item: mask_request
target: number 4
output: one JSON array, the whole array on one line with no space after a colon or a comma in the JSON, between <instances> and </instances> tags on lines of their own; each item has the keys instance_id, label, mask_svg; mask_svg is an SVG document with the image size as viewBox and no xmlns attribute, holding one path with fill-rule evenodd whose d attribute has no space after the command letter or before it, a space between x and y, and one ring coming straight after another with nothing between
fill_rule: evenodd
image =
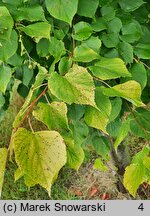
<instances>
[{"instance_id":1,"label":"number 4","mask_svg":"<svg viewBox=\"0 0 150 216\"><path fill-rule=\"evenodd\" d=\"M139 210L143 211L144 209L143 203L141 203L138 208Z\"/></svg>"}]
</instances>

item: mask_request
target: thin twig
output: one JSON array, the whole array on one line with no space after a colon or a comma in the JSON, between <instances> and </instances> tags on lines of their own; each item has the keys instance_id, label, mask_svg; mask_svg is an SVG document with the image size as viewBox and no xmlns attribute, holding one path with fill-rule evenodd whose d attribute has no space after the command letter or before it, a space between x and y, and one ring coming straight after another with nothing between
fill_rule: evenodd
<instances>
[{"instance_id":1,"label":"thin twig","mask_svg":"<svg viewBox=\"0 0 150 216\"><path fill-rule=\"evenodd\" d=\"M93 77L94 79L98 81L103 83L104 84L108 87L111 88L111 86L107 83L104 81L94 76Z\"/></svg>"},{"instance_id":2,"label":"thin twig","mask_svg":"<svg viewBox=\"0 0 150 216\"><path fill-rule=\"evenodd\" d=\"M30 105L28 111L24 117L20 122L14 129L14 131L15 133L18 129L28 117L32 110L34 106L37 102L46 92L48 88L48 86L45 87L45 88L41 93Z\"/></svg>"},{"instance_id":3,"label":"thin twig","mask_svg":"<svg viewBox=\"0 0 150 216\"><path fill-rule=\"evenodd\" d=\"M30 128L33 133L34 133L33 127L32 126L30 117L29 116L27 117Z\"/></svg>"}]
</instances>

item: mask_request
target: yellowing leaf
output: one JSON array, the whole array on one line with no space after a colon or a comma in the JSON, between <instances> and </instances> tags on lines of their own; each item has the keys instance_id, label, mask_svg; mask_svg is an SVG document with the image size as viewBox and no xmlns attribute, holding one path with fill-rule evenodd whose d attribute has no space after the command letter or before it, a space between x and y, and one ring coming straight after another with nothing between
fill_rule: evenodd
<instances>
[{"instance_id":1,"label":"yellowing leaf","mask_svg":"<svg viewBox=\"0 0 150 216\"><path fill-rule=\"evenodd\" d=\"M117 58L102 58L101 60L96 63L95 64L94 66L90 66L89 68L94 76L95 76L103 80L114 79L121 77L130 77L131 75L128 71L124 63L121 59Z\"/></svg>"},{"instance_id":2,"label":"yellowing leaf","mask_svg":"<svg viewBox=\"0 0 150 216\"><path fill-rule=\"evenodd\" d=\"M41 131L33 133L23 128L19 128L17 132L14 135L12 140L14 148L15 155L15 159L18 166L18 170L15 176L16 180L22 176L24 176L25 182L28 187L36 185L34 184L39 184L43 187L50 193L51 186L55 177L56 177L60 169L65 165L66 161L66 147L64 142L62 138L58 132L54 131Z\"/></svg>"},{"instance_id":3,"label":"yellowing leaf","mask_svg":"<svg viewBox=\"0 0 150 216\"><path fill-rule=\"evenodd\" d=\"M38 120L43 122L50 130L60 130L64 129L68 130L69 129L67 117L67 107L65 103L61 102L52 102L51 104L47 104L41 103L38 104L38 110L35 110L33 113L33 114Z\"/></svg>"},{"instance_id":4,"label":"yellowing leaf","mask_svg":"<svg viewBox=\"0 0 150 216\"><path fill-rule=\"evenodd\" d=\"M5 148L0 148L0 196L1 198L1 194L3 183L4 174L5 168L7 157L7 149Z\"/></svg>"},{"instance_id":5,"label":"yellowing leaf","mask_svg":"<svg viewBox=\"0 0 150 216\"><path fill-rule=\"evenodd\" d=\"M144 171L143 166L139 164L132 164L129 166L127 166L125 171L123 183L124 183L124 185L133 197L135 197L136 193L137 190L140 185L143 181Z\"/></svg>"},{"instance_id":6,"label":"yellowing leaf","mask_svg":"<svg viewBox=\"0 0 150 216\"><path fill-rule=\"evenodd\" d=\"M146 156L143 161L144 166L150 170L150 157Z\"/></svg>"},{"instance_id":7,"label":"yellowing leaf","mask_svg":"<svg viewBox=\"0 0 150 216\"><path fill-rule=\"evenodd\" d=\"M132 81L128 81L122 84L117 85L113 87L104 89L103 93L108 96L113 97L117 96L118 97L122 97L134 104L136 106L140 106L145 105L142 102L140 96L141 98L141 88L140 84L135 81L131 80Z\"/></svg>"},{"instance_id":8,"label":"yellowing leaf","mask_svg":"<svg viewBox=\"0 0 150 216\"><path fill-rule=\"evenodd\" d=\"M95 106L94 97L94 90L95 88L93 80L90 74L89 74L85 68L75 65L74 65L65 76L60 76L60 75L56 73L52 73L49 80L48 85L51 92L54 95L59 99L69 104L75 103L78 104L84 104L88 105Z\"/></svg>"},{"instance_id":9,"label":"yellowing leaf","mask_svg":"<svg viewBox=\"0 0 150 216\"><path fill-rule=\"evenodd\" d=\"M106 128L107 125L109 121L109 116L111 112L111 103L108 97L103 94L101 88L98 87L97 86L95 95L97 108L93 107L87 107L85 113L85 117L84 117L86 124L90 126L98 129L104 131L102 132L107 133Z\"/></svg>"}]
</instances>

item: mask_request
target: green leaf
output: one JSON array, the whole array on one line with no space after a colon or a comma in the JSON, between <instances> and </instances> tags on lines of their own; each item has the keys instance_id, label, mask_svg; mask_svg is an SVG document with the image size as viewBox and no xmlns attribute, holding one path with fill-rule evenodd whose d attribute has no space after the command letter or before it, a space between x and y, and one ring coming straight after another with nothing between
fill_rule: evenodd
<instances>
[{"instance_id":1,"label":"green leaf","mask_svg":"<svg viewBox=\"0 0 150 216\"><path fill-rule=\"evenodd\" d=\"M59 72L62 76L63 75L67 73L71 67L72 65L72 59L64 56L65 57L62 57L60 61L58 66Z\"/></svg>"},{"instance_id":2,"label":"green leaf","mask_svg":"<svg viewBox=\"0 0 150 216\"><path fill-rule=\"evenodd\" d=\"M65 48L64 43L60 40L58 40L54 37L53 36L50 40L49 45L49 52L54 58L59 60L62 55L65 54Z\"/></svg>"},{"instance_id":3,"label":"green leaf","mask_svg":"<svg viewBox=\"0 0 150 216\"><path fill-rule=\"evenodd\" d=\"M38 109L33 112L34 117L36 117L36 119L44 123L50 130L54 130L61 131L63 129L69 130L68 122L67 117L67 107L65 103L61 102L52 102L51 104L47 104L41 103L38 104Z\"/></svg>"},{"instance_id":4,"label":"green leaf","mask_svg":"<svg viewBox=\"0 0 150 216\"><path fill-rule=\"evenodd\" d=\"M39 5L31 5L33 6L29 5L31 6L22 7L18 7L17 10L17 11L14 16L15 16L15 20L18 22L19 21L25 20L33 22L34 21L46 21L44 14L44 12L41 6Z\"/></svg>"},{"instance_id":5,"label":"green leaf","mask_svg":"<svg viewBox=\"0 0 150 216\"><path fill-rule=\"evenodd\" d=\"M129 119L125 121L124 121L121 126L119 130L119 132L116 139L114 143L114 147L117 152L117 149L120 144L125 138L127 136L130 129L130 120Z\"/></svg>"},{"instance_id":6,"label":"green leaf","mask_svg":"<svg viewBox=\"0 0 150 216\"><path fill-rule=\"evenodd\" d=\"M117 97L119 98L116 98L112 100L111 101L111 108L112 106L110 117L110 121L114 121L116 119L120 112L122 107L122 102L121 98Z\"/></svg>"},{"instance_id":7,"label":"green leaf","mask_svg":"<svg viewBox=\"0 0 150 216\"><path fill-rule=\"evenodd\" d=\"M133 48L129 43L122 41L124 42L120 42L118 46L119 53L125 62L126 64L131 63L133 63Z\"/></svg>"},{"instance_id":8,"label":"green leaf","mask_svg":"<svg viewBox=\"0 0 150 216\"><path fill-rule=\"evenodd\" d=\"M98 53L99 53L101 45L101 40L97 37L91 36L90 38L82 42L82 45L86 45L93 50Z\"/></svg>"},{"instance_id":9,"label":"green leaf","mask_svg":"<svg viewBox=\"0 0 150 216\"><path fill-rule=\"evenodd\" d=\"M105 19L102 17L100 17L96 19L95 22L92 23L91 26L93 30L93 31L97 32L107 29L107 25Z\"/></svg>"},{"instance_id":10,"label":"green leaf","mask_svg":"<svg viewBox=\"0 0 150 216\"><path fill-rule=\"evenodd\" d=\"M32 68L30 69L28 65L24 64L22 68L23 70L23 78L22 83L26 86L28 86L33 76L33 69Z\"/></svg>"},{"instance_id":11,"label":"green leaf","mask_svg":"<svg viewBox=\"0 0 150 216\"><path fill-rule=\"evenodd\" d=\"M8 4L16 6L16 7L20 5L21 3L22 5L23 0L12 0L14 1L10 0L2 0L2 2Z\"/></svg>"},{"instance_id":12,"label":"green leaf","mask_svg":"<svg viewBox=\"0 0 150 216\"><path fill-rule=\"evenodd\" d=\"M99 4L99 0L79 0L78 9L77 13L81 16L89 17L92 18L94 17Z\"/></svg>"},{"instance_id":13,"label":"green leaf","mask_svg":"<svg viewBox=\"0 0 150 216\"><path fill-rule=\"evenodd\" d=\"M119 0L119 3L122 9L127 12L131 12L137 9L143 4L144 4L144 1L142 0L131 0L133 1L129 0Z\"/></svg>"},{"instance_id":14,"label":"green leaf","mask_svg":"<svg viewBox=\"0 0 150 216\"><path fill-rule=\"evenodd\" d=\"M75 61L82 62L90 62L96 59L99 59L100 57L98 53L93 50L94 49L89 48L89 46L85 45L79 45L81 46L77 46L74 51L74 57Z\"/></svg>"},{"instance_id":15,"label":"green leaf","mask_svg":"<svg viewBox=\"0 0 150 216\"><path fill-rule=\"evenodd\" d=\"M100 158L97 158L94 162L93 168L97 170L106 171L109 169L105 166Z\"/></svg>"},{"instance_id":16,"label":"green leaf","mask_svg":"<svg viewBox=\"0 0 150 216\"><path fill-rule=\"evenodd\" d=\"M82 41L87 39L91 36L92 32L92 27L86 22L81 21L74 25L74 32L73 37L75 40Z\"/></svg>"},{"instance_id":17,"label":"green leaf","mask_svg":"<svg viewBox=\"0 0 150 216\"><path fill-rule=\"evenodd\" d=\"M107 131L112 138L116 138L119 132L119 130L122 124L121 120L119 117L114 120L115 121L110 121L110 122L107 126Z\"/></svg>"},{"instance_id":18,"label":"green leaf","mask_svg":"<svg viewBox=\"0 0 150 216\"><path fill-rule=\"evenodd\" d=\"M83 144L87 137L89 132L89 127L83 122L77 121L77 118L73 123L72 129L75 143L76 145L81 146Z\"/></svg>"},{"instance_id":19,"label":"green leaf","mask_svg":"<svg viewBox=\"0 0 150 216\"><path fill-rule=\"evenodd\" d=\"M131 68L130 71L134 80L140 83L142 90L144 89L147 83L147 75L144 65L141 63L134 63Z\"/></svg>"},{"instance_id":20,"label":"green leaf","mask_svg":"<svg viewBox=\"0 0 150 216\"><path fill-rule=\"evenodd\" d=\"M140 84L135 81L131 80L132 81L128 81L122 84L116 85L113 87L109 88L105 88L103 92L106 95L110 97L115 97L115 96L124 98L135 105L136 106L142 106L143 104L140 98L141 96L141 89Z\"/></svg>"},{"instance_id":21,"label":"green leaf","mask_svg":"<svg viewBox=\"0 0 150 216\"><path fill-rule=\"evenodd\" d=\"M116 17L113 19L109 22L108 22L107 26L109 34L110 33L119 33L122 27L122 23L120 19L117 17Z\"/></svg>"},{"instance_id":22,"label":"green leaf","mask_svg":"<svg viewBox=\"0 0 150 216\"><path fill-rule=\"evenodd\" d=\"M54 95L59 99L70 104L74 103L79 104L85 104L93 106L95 106L94 97L94 89L95 89L93 80L91 76L87 71L85 68L75 65L74 65L64 77L63 77L56 73L52 73L48 82L49 88L53 95ZM56 84L57 82L57 86ZM60 90L61 88L61 92Z\"/></svg>"},{"instance_id":23,"label":"green leaf","mask_svg":"<svg viewBox=\"0 0 150 216\"><path fill-rule=\"evenodd\" d=\"M106 5L108 4L104 5L101 9L101 13L103 17L107 22L113 20L111 19L115 18L115 11L113 7L109 6Z\"/></svg>"},{"instance_id":24,"label":"green leaf","mask_svg":"<svg viewBox=\"0 0 150 216\"><path fill-rule=\"evenodd\" d=\"M75 121L79 121L83 116L85 111L85 107L81 105L73 104L72 105L68 107L68 117L72 119L71 120Z\"/></svg>"},{"instance_id":25,"label":"green leaf","mask_svg":"<svg viewBox=\"0 0 150 216\"><path fill-rule=\"evenodd\" d=\"M119 37L124 41L125 41L129 43L132 43L139 40L142 35L142 32L141 27L138 22L134 21L133 21L129 23L128 23L124 25L123 24L122 31L122 35Z\"/></svg>"},{"instance_id":26,"label":"green leaf","mask_svg":"<svg viewBox=\"0 0 150 216\"><path fill-rule=\"evenodd\" d=\"M17 50L18 46L18 36L15 30L12 30L11 36L9 41L4 40L0 40L0 60L5 61L9 59L10 57L14 55Z\"/></svg>"},{"instance_id":27,"label":"green leaf","mask_svg":"<svg viewBox=\"0 0 150 216\"><path fill-rule=\"evenodd\" d=\"M84 160L84 152L81 146L75 145L75 147L74 148L68 147L67 148L67 164L69 167L74 169L78 171L78 170L83 162Z\"/></svg>"},{"instance_id":28,"label":"green leaf","mask_svg":"<svg viewBox=\"0 0 150 216\"><path fill-rule=\"evenodd\" d=\"M107 159L106 158L108 155L110 151L110 148L109 143L106 137L102 136L101 137L99 136L94 136L92 140L92 143L94 147L97 154L101 155L103 159Z\"/></svg>"},{"instance_id":29,"label":"green leaf","mask_svg":"<svg viewBox=\"0 0 150 216\"><path fill-rule=\"evenodd\" d=\"M0 198L1 196L2 189L3 183L4 175L6 163L7 157L7 149L5 148L0 148Z\"/></svg>"},{"instance_id":30,"label":"green leaf","mask_svg":"<svg viewBox=\"0 0 150 216\"><path fill-rule=\"evenodd\" d=\"M143 165L137 164L132 164L129 166L127 166L125 172L123 181L124 185L129 192L134 198L136 194L136 192L137 190L141 183L142 185L143 181L143 178L144 174Z\"/></svg>"},{"instance_id":31,"label":"green leaf","mask_svg":"<svg viewBox=\"0 0 150 216\"><path fill-rule=\"evenodd\" d=\"M108 34L104 33L101 38L102 41L104 45L108 48L112 48L117 46L119 42L119 34L117 33L110 33Z\"/></svg>"},{"instance_id":32,"label":"green leaf","mask_svg":"<svg viewBox=\"0 0 150 216\"><path fill-rule=\"evenodd\" d=\"M33 38L34 37L38 39L39 41L41 38L45 38L50 39L50 37L51 25L47 22L36 22L38 23L31 24L27 26L23 27L19 27L19 29L25 33L27 35Z\"/></svg>"},{"instance_id":33,"label":"green leaf","mask_svg":"<svg viewBox=\"0 0 150 216\"><path fill-rule=\"evenodd\" d=\"M107 125L109 121L109 116L111 112L111 104L109 98L104 95L103 96L102 89L98 87L97 86L95 94L95 98L96 104L98 108L91 107L87 107L85 111L85 115L84 117L86 124L97 129L101 130L105 133L107 133L106 128Z\"/></svg>"},{"instance_id":34,"label":"green leaf","mask_svg":"<svg viewBox=\"0 0 150 216\"><path fill-rule=\"evenodd\" d=\"M11 78L12 73L11 72L11 68L7 66L4 66L0 65L0 91L4 93L5 93L6 90L9 82Z\"/></svg>"},{"instance_id":35,"label":"green leaf","mask_svg":"<svg viewBox=\"0 0 150 216\"><path fill-rule=\"evenodd\" d=\"M20 54L15 53L14 55L9 58L6 62L8 62L6 63L16 67L18 66L22 66L23 60L22 56L18 55Z\"/></svg>"},{"instance_id":36,"label":"green leaf","mask_svg":"<svg viewBox=\"0 0 150 216\"><path fill-rule=\"evenodd\" d=\"M128 71L124 63L121 59L117 58L101 58L101 60L97 62L96 62L94 66L90 66L89 68L94 76L95 76L103 80L114 79L121 77L130 77L131 75Z\"/></svg>"},{"instance_id":37,"label":"green leaf","mask_svg":"<svg viewBox=\"0 0 150 216\"><path fill-rule=\"evenodd\" d=\"M47 9L51 15L57 19L59 19L68 23L71 25L72 21L72 20L74 16L77 11L78 5L78 0L57 0L53 1L49 0L45 0Z\"/></svg>"},{"instance_id":38,"label":"green leaf","mask_svg":"<svg viewBox=\"0 0 150 216\"><path fill-rule=\"evenodd\" d=\"M2 108L5 103L5 99L2 93L0 91L0 110Z\"/></svg>"},{"instance_id":39,"label":"green leaf","mask_svg":"<svg viewBox=\"0 0 150 216\"><path fill-rule=\"evenodd\" d=\"M6 7L2 6L0 6L0 40L5 40L9 41L11 36L12 29L14 24L13 20L9 12Z\"/></svg>"},{"instance_id":40,"label":"green leaf","mask_svg":"<svg viewBox=\"0 0 150 216\"><path fill-rule=\"evenodd\" d=\"M138 108L140 109L138 109L133 113L134 114L129 117L131 117L130 128L133 133L138 136L150 140L150 120L149 122L150 116L150 111L148 111L144 109Z\"/></svg>"},{"instance_id":41,"label":"green leaf","mask_svg":"<svg viewBox=\"0 0 150 216\"><path fill-rule=\"evenodd\" d=\"M139 58L146 59L150 59L150 44L146 44L138 43L134 48L134 52Z\"/></svg>"},{"instance_id":42,"label":"green leaf","mask_svg":"<svg viewBox=\"0 0 150 216\"><path fill-rule=\"evenodd\" d=\"M39 57L46 57L49 53L49 43L50 43L48 39L44 38L42 38L36 45L37 55L38 53Z\"/></svg>"},{"instance_id":43,"label":"green leaf","mask_svg":"<svg viewBox=\"0 0 150 216\"><path fill-rule=\"evenodd\" d=\"M18 166L18 170L15 174L15 180L20 179L20 174L24 176L25 184L29 187L39 184L47 190L50 195L51 187L53 180L56 176L61 168L65 165L66 161L66 147L62 138L58 132L54 131L41 131L33 133L23 128L19 128L17 132L13 135L13 143L15 154L15 159Z\"/></svg>"}]
</instances>

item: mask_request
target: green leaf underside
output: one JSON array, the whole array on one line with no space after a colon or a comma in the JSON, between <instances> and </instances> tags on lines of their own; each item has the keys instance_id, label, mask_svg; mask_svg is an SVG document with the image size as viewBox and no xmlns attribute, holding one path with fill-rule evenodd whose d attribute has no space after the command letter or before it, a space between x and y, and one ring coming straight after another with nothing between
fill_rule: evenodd
<instances>
[{"instance_id":1,"label":"green leaf underside","mask_svg":"<svg viewBox=\"0 0 150 216\"><path fill-rule=\"evenodd\" d=\"M13 135L13 143L15 155L16 162L18 166L18 170L15 174L15 180L18 180L23 175L25 180L26 185L30 187L39 184L43 187L50 193L51 187L53 180L56 176L61 168L65 165L66 161L66 147L62 138L58 132L54 131L41 131L33 133L23 128L19 128L17 132Z\"/></svg>"},{"instance_id":2,"label":"green leaf underside","mask_svg":"<svg viewBox=\"0 0 150 216\"><path fill-rule=\"evenodd\" d=\"M93 106L95 106L94 97L94 83L92 78L85 68L75 65L74 65L72 69L70 69L68 73L63 77L56 73L52 73L48 82L49 88L53 95L55 95L58 99L62 100L67 103L70 104L74 103L79 104L85 104ZM57 86L56 84L57 82ZM61 92L60 90L61 88Z\"/></svg>"},{"instance_id":3,"label":"green leaf underside","mask_svg":"<svg viewBox=\"0 0 150 216\"><path fill-rule=\"evenodd\" d=\"M50 35L51 25L47 22L36 22L38 23L31 24L27 26L23 27L20 27L20 30L24 32L26 34L31 37L40 38L38 39L45 38L50 39Z\"/></svg>"},{"instance_id":4,"label":"green leaf underside","mask_svg":"<svg viewBox=\"0 0 150 216\"><path fill-rule=\"evenodd\" d=\"M128 71L124 63L121 59L117 58L107 59L108 58L102 58L99 62L95 63L95 65L94 66L90 66L89 68L92 72L93 75L103 80L114 79L121 77L130 77L131 75Z\"/></svg>"},{"instance_id":5,"label":"green leaf underside","mask_svg":"<svg viewBox=\"0 0 150 216\"><path fill-rule=\"evenodd\" d=\"M54 130L61 131L63 129L69 130L67 115L67 107L65 103L61 102L52 102L51 104L47 104L41 103L38 104L38 109L33 112L34 117L40 121L42 121L50 130Z\"/></svg>"},{"instance_id":6,"label":"green leaf underside","mask_svg":"<svg viewBox=\"0 0 150 216\"><path fill-rule=\"evenodd\" d=\"M66 22L70 24L71 26L72 20L74 16L77 11L78 4L78 0L54 0L56 1L45 0L47 9L52 16L56 18Z\"/></svg>"},{"instance_id":7,"label":"green leaf underside","mask_svg":"<svg viewBox=\"0 0 150 216\"><path fill-rule=\"evenodd\" d=\"M140 106L144 105L141 100L140 98L141 96L141 89L140 84L135 81L131 80L132 81L128 81L122 84L120 84L110 88L104 89L103 93L108 96L111 97L115 97L115 96L124 98L135 105L136 106Z\"/></svg>"},{"instance_id":8,"label":"green leaf underside","mask_svg":"<svg viewBox=\"0 0 150 216\"><path fill-rule=\"evenodd\" d=\"M94 162L93 168L97 170L106 171L107 171L107 167L105 166L100 158L97 158Z\"/></svg>"},{"instance_id":9,"label":"green leaf underside","mask_svg":"<svg viewBox=\"0 0 150 216\"><path fill-rule=\"evenodd\" d=\"M5 168L7 157L7 149L5 148L0 148L0 198L1 196L2 188L3 184L4 174Z\"/></svg>"},{"instance_id":10,"label":"green leaf underside","mask_svg":"<svg viewBox=\"0 0 150 216\"><path fill-rule=\"evenodd\" d=\"M101 130L105 133L107 133L106 128L107 125L109 121L109 116L111 112L111 103L108 97L104 95L103 94L101 88L97 87L96 89L95 96L96 104L98 108L99 109L92 107L87 107L86 109L84 118L86 123L90 126Z\"/></svg>"}]
</instances>

